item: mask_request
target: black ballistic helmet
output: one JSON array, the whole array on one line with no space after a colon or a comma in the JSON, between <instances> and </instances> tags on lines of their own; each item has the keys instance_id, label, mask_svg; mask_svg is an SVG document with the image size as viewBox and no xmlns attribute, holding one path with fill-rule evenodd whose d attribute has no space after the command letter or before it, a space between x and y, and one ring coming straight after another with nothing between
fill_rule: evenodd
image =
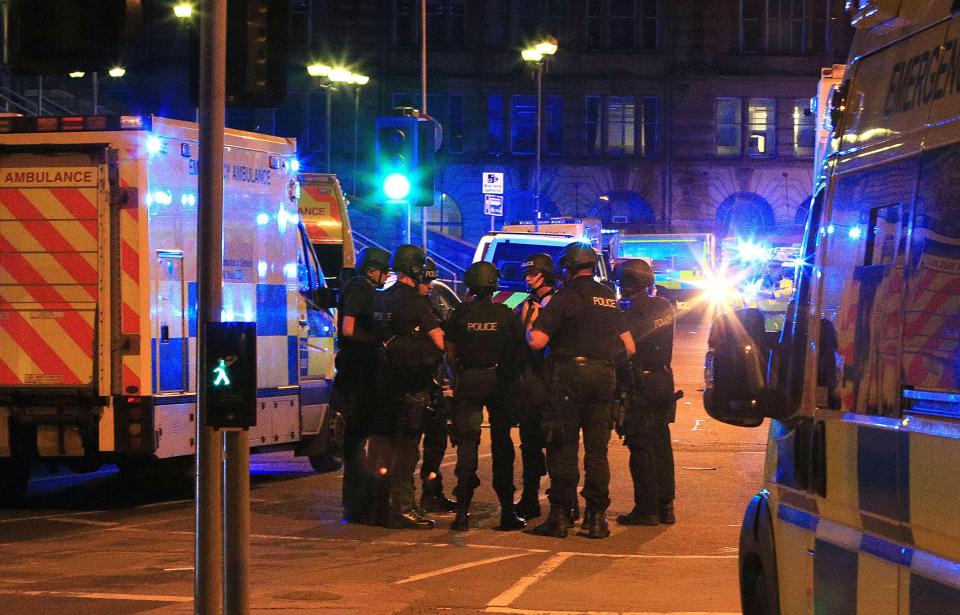
<instances>
[{"instance_id":1,"label":"black ballistic helmet","mask_svg":"<svg viewBox=\"0 0 960 615\"><path fill-rule=\"evenodd\" d=\"M569 244L564 248L564 252L560 259L560 264L568 273L572 273L578 270L586 268L594 268L598 262L598 256L595 250L588 243L580 242L574 242Z\"/></svg>"},{"instance_id":2,"label":"black ballistic helmet","mask_svg":"<svg viewBox=\"0 0 960 615\"><path fill-rule=\"evenodd\" d=\"M418 279L424 268L426 257L424 250L420 247L410 244L402 244L396 248L391 261L390 266L395 272L407 274L415 279Z\"/></svg>"},{"instance_id":3,"label":"black ballistic helmet","mask_svg":"<svg viewBox=\"0 0 960 615\"><path fill-rule=\"evenodd\" d=\"M464 281L467 287L475 293L481 289L496 289L498 285L498 281L500 274L498 268L494 265L486 261L478 261L470 266L466 271L464 277Z\"/></svg>"},{"instance_id":4,"label":"black ballistic helmet","mask_svg":"<svg viewBox=\"0 0 960 615\"><path fill-rule=\"evenodd\" d=\"M389 267L390 254L386 250L373 246L362 249L358 259L359 263L358 270L362 273L372 270L388 271Z\"/></svg>"},{"instance_id":5,"label":"black ballistic helmet","mask_svg":"<svg viewBox=\"0 0 960 615\"><path fill-rule=\"evenodd\" d=\"M429 284L438 277L438 271L436 263L432 258L426 257L422 272L418 282L425 284Z\"/></svg>"},{"instance_id":6,"label":"black ballistic helmet","mask_svg":"<svg viewBox=\"0 0 960 615\"><path fill-rule=\"evenodd\" d=\"M641 259L627 259L620 263L616 269L616 278L618 283L625 293L629 295L633 295L642 290L654 285L655 279L652 269L648 263Z\"/></svg>"},{"instance_id":7,"label":"black ballistic helmet","mask_svg":"<svg viewBox=\"0 0 960 615\"><path fill-rule=\"evenodd\" d=\"M522 265L525 274L534 274L538 273L543 274L544 282L551 285L555 280L556 273L553 259L549 254L543 253L539 253L530 256Z\"/></svg>"}]
</instances>

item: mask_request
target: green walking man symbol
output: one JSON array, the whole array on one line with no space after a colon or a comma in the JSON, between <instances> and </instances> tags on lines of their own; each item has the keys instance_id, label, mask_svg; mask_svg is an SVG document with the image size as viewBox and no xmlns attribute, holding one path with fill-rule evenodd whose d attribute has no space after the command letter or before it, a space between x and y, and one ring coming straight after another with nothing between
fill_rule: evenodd
<instances>
[{"instance_id":1,"label":"green walking man symbol","mask_svg":"<svg viewBox=\"0 0 960 615\"><path fill-rule=\"evenodd\" d=\"M213 372L215 376L213 386L229 386L231 382L226 371L226 361L221 357L218 361L218 366L214 368Z\"/></svg>"}]
</instances>

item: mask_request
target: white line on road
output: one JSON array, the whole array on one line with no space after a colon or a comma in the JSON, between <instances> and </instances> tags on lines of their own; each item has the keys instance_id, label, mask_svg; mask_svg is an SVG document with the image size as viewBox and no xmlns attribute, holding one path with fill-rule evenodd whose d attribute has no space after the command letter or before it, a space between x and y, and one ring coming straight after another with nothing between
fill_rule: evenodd
<instances>
[{"instance_id":1,"label":"white line on road","mask_svg":"<svg viewBox=\"0 0 960 615\"><path fill-rule=\"evenodd\" d=\"M612 611L570 611L568 610L560 611L540 609L522 609L506 607L487 607L484 611L492 613L502 613L518 615L742 615L738 613L704 612L651 612L647 611L643 612L629 611L620 612Z\"/></svg>"},{"instance_id":2,"label":"white line on road","mask_svg":"<svg viewBox=\"0 0 960 615\"><path fill-rule=\"evenodd\" d=\"M193 597L165 595L97 593L44 590L14 590L0 589L0 595L33 596L52 596L68 598L76 598L106 600L154 602L185 603L193 602Z\"/></svg>"},{"instance_id":3,"label":"white line on road","mask_svg":"<svg viewBox=\"0 0 960 615\"><path fill-rule=\"evenodd\" d=\"M425 579L489 564L525 556L531 553L518 553L475 561L448 567L429 572L416 575L394 582L393 585L400 585L415 582Z\"/></svg>"},{"instance_id":4,"label":"white line on road","mask_svg":"<svg viewBox=\"0 0 960 615\"><path fill-rule=\"evenodd\" d=\"M557 553L546 560L529 575L524 576L516 583L498 596L489 601L487 607L504 607L508 606L518 598L532 585L552 572L575 554L571 553Z\"/></svg>"},{"instance_id":5,"label":"white line on road","mask_svg":"<svg viewBox=\"0 0 960 615\"><path fill-rule=\"evenodd\" d=\"M28 516L29 517L23 517L0 519L0 524L12 523L26 521L50 519L60 519L68 515L63 513L53 513L55 514ZM86 511L74 513L69 513L70 516L96 514L108 512L101 510L95 511Z\"/></svg>"}]
</instances>

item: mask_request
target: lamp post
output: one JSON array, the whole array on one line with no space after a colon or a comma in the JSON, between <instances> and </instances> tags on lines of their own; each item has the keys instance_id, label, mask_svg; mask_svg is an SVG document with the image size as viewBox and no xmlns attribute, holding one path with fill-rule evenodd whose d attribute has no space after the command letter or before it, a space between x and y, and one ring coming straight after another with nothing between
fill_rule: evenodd
<instances>
[{"instance_id":1,"label":"lamp post","mask_svg":"<svg viewBox=\"0 0 960 615\"><path fill-rule=\"evenodd\" d=\"M354 116L354 134L353 189L356 194L356 174L358 143L359 88L369 82L369 77L349 70L342 67L333 67L329 65L314 62L307 67L308 76L325 78L328 82L319 85L326 90L325 117L325 129L327 142L326 153L326 172L329 173L331 169L331 152L332 148L331 129L331 94L336 84L355 85Z\"/></svg>"},{"instance_id":2,"label":"lamp post","mask_svg":"<svg viewBox=\"0 0 960 615\"><path fill-rule=\"evenodd\" d=\"M536 84L536 154L534 186L535 190L534 215L534 231L539 231L540 207L540 189L542 136L542 76L549 58L555 54L558 48L557 40L549 35L546 39L522 50L521 55L522 59L530 65L535 72Z\"/></svg>"}]
</instances>

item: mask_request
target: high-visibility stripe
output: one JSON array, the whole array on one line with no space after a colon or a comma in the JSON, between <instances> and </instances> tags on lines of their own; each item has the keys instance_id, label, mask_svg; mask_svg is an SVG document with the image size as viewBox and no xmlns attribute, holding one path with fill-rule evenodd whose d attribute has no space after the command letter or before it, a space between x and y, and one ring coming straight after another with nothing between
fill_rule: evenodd
<instances>
[{"instance_id":1,"label":"high-visibility stripe","mask_svg":"<svg viewBox=\"0 0 960 615\"><path fill-rule=\"evenodd\" d=\"M58 188L50 189L50 193L69 210L74 218L79 219L87 218L96 219L97 215L96 196L96 187L84 188L86 189L74 188ZM88 196L88 194L94 196L92 201Z\"/></svg>"},{"instance_id":2,"label":"high-visibility stripe","mask_svg":"<svg viewBox=\"0 0 960 615\"><path fill-rule=\"evenodd\" d=\"M78 375L61 360L57 351L16 311L10 310L5 312L3 331L7 333L14 344L24 352L29 349L29 355L43 375L61 376L63 380L57 384L88 384L80 379Z\"/></svg>"}]
</instances>

